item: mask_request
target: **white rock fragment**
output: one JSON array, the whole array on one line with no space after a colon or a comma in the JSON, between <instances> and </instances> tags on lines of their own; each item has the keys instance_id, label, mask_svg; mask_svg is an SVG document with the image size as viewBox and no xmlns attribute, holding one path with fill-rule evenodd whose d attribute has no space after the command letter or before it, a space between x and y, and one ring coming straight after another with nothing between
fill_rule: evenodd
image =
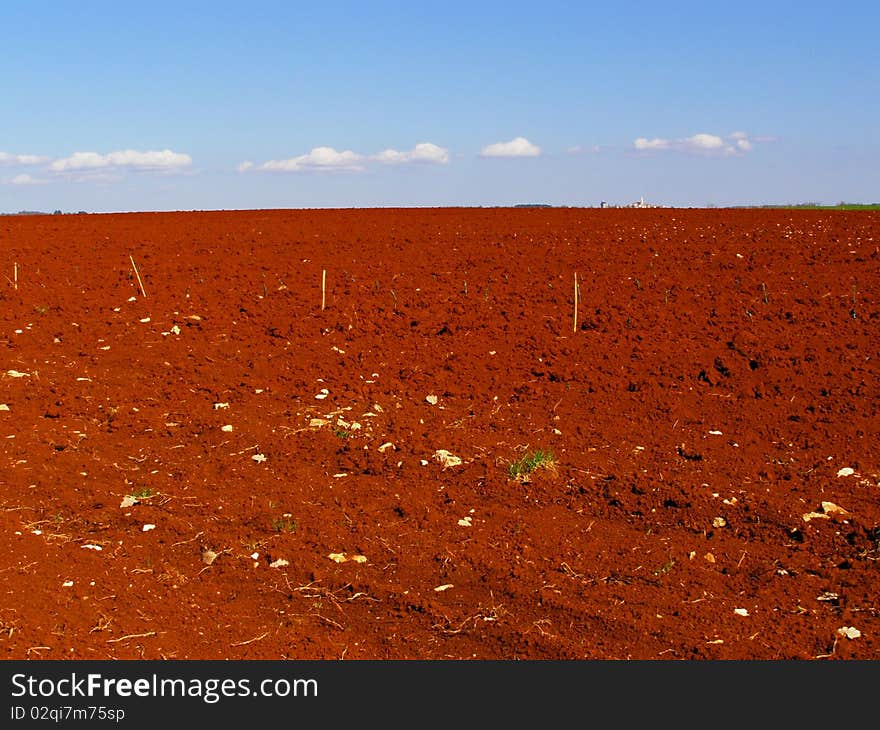
<instances>
[{"instance_id":1,"label":"white rock fragment","mask_svg":"<svg viewBox=\"0 0 880 730\"><path fill-rule=\"evenodd\" d=\"M181 331L180 327L178 325L174 325L171 329L170 332L176 335L180 335Z\"/></svg>"},{"instance_id":2,"label":"white rock fragment","mask_svg":"<svg viewBox=\"0 0 880 730\"><path fill-rule=\"evenodd\" d=\"M827 515L834 515L847 516L850 514L848 511L832 502L828 501L824 501L820 503L822 511Z\"/></svg>"},{"instance_id":3,"label":"white rock fragment","mask_svg":"<svg viewBox=\"0 0 880 730\"><path fill-rule=\"evenodd\" d=\"M6 374L10 377L15 378L29 377L29 373L22 372L12 369L8 370Z\"/></svg>"},{"instance_id":4,"label":"white rock fragment","mask_svg":"<svg viewBox=\"0 0 880 730\"><path fill-rule=\"evenodd\" d=\"M102 549L103 548L99 545L91 544L85 544L81 546L81 547L85 549L89 549L97 551L101 551Z\"/></svg>"},{"instance_id":5,"label":"white rock fragment","mask_svg":"<svg viewBox=\"0 0 880 730\"><path fill-rule=\"evenodd\" d=\"M260 555L260 553L259 552L255 552L250 555L251 559L255 560L255 561L259 559Z\"/></svg>"},{"instance_id":6,"label":"white rock fragment","mask_svg":"<svg viewBox=\"0 0 880 730\"><path fill-rule=\"evenodd\" d=\"M448 450L441 449L434 452L434 458L440 462L444 469L450 467L457 466L462 464L461 458L452 454Z\"/></svg>"},{"instance_id":7,"label":"white rock fragment","mask_svg":"<svg viewBox=\"0 0 880 730\"><path fill-rule=\"evenodd\" d=\"M722 435L722 432L719 430L710 430L708 433L711 435Z\"/></svg>"},{"instance_id":8,"label":"white rock fragment","mask_svg":"<svg viewBox=\"0 0 880 730\"><path fill-rule=\"evenodd\" d=\"M438 402L438 398L436 395L430 394L425 397L426 402L430 404L431 405L436 405Z\"/></svg>"},{"instance_id":9,"label":"white rock fragment","mask_svg":"<svg viewBox=\"0 0 880 730\"><path fill-rule=\"evenodd\" d=\"M152 530L156 528L155 524L148 523L143 525L142 530L144 532L146 532Z\"/></svg>"},{"instance_id":10,"label":"white rock fragment","mask_svg":"<svg viewBox=\"0 0 880 730\"><path fill-rule=\"evenodd\" d=\"M747 609L743 608L734 608L734 613L741 616L749 616L749 613Z\"/></svg>"},{"instance_id":11,"label":"white rock fragment","mask_svg":"<svg viewBox=\"0 0 880 730\"><path fill-rule=\"evenodd\" d=\"M464 527L472 527L472 516L467 516L458 520L458 525Z\"/></svg>"},{"instance_id":12,"label":"white rock fragment","mask_svg":"<svg viewBox=\"0 0 880 730\"><path fill-rule=\"evenodd\" d=\"M234 430L232 425L228 424L221 427L221 431L226 432L231 432Z\"/></svg>"},{"instance_id":13,"label":"white rock fragment","mask_svg":"<svg viewBox=\"0 0 880 730\"><path fill-rule=\"evenodd\" d=\"M819 512L814 511L802 515L802 519L806 522L816 518L829 519L833 514L841 517L846 517L850 515L848 511L829 501L822 501L820 509L823 511Z\"/></svg>"},{"instance_id":14,"label":"white rock fragment","mask_svg":"<svg viewBox=\"0 0 880 730\"><path fill-rule=\"evenodd\" d=\"M861 637L861 631L854 627L848 627L844 626L837 630L837 634L848 639L852 640Z\"/></svg>"},{"instance_id":15,"label":"white rock fragment","mask_svg":"<svg viewBox=\"0 0 880 730\"><path fill-rule=\"evenodd\" d=\"M329 394L329 390L325 388L323 388L319 393L315 395L315 399L322 400L327 398Z\"/></svg>"},{"instance_id":16,"label":"white rock fragment","mask_svg":"<svg viewBox=\"0 0 880 730\"><path fill-rule=\"evenodd\" d=\"M283 558L279 558L269 564L269 568L278 568L283 567L289 565L289 561Z\"/></svg>"},{"instance_id":17,"label":"white rock fragment","mask_svg":"<svg viewBox=\"0 0 880 730\"><path fill-rule=\"evenodd\" d=\"M264 454L259 453L252 456L252 460L253 460L258 463L266 462L267 458Z\"/></svg>"},{"instance_id":18,"label":"white rock fragment","mask_svg":"<svg viewBox=\"0 0 880 730\"><path fill-rule=\"evenodd\" d=\"M391 442L386 442L378 447L378 451L382 453L383 453L389 449L393 449L395 445Z\"/></svg>"},{"instance_id":19,"label":"white rock fragment","mask_svg":"<svg viewBox=\"0 0 880 730\"><path fill-rule=\"evenodd\" d=\"M227 409L229 408L230 404L227 402L218 402L213 404L213 406L214 410Z\"/></svg>"},{"instance_id":20,"label":"white rock fragment","mask_svg":"<svg viewBox=\"0 0 880 730\"><path fill-rule=\"evenodd\" d=\"M314 428L318 428L326 425L330 423L328 420L320 418L312 418L309 423L309 427Z\"/></svg>"},{"instance_id":21,"label":"white rock fragment","mask_svg":"<svg viewBox=\"0 0 880 730\"><path fill-rule=\"evenodd\" d=\"M10 411L10 409L8 405L6 404L0 404L0 411Z\"/></svg>"},{"instance_id":22,"label":"white rock fragment","mask_svg":"<svg viewBox=\"0 0 880 730\"><path fill-rule=\"evenodd\" d=\"M139 322L143 323L147 323L151 321L151 318L149 317L144 317L139 320Z\"/></svg>"},{"instance_id":23,"label":"white rock fragment","mask_svg":"<svg viewBox=\"0 0 880 730\"><path fill-rule=\"evenodd\" d=\"M722 517L716 517L713 521L713 527L718 528L722 528L727 525L727 521Z\"/></svg>"},{"instance_id":24,"label":"white rock fragment","mask_svg":"<svg viewBox=\"0 0 880 730\"><path fill-rule=\"evenodd\" d=\"M137 498L131 495L126 495L123 499L120 504L120 508L125 509L133 506L139 502Z\"/></svg>"},{"instance_id":25,"label":"white rock fragment","mask_svg":"<svg viewBox=\"0 0 880 730\"><path fill-rule=\"evenodd\" d=\"M201 555L203 563L207 565L211 565L218 557L218 553L210 549L203 550Z\"/></svg>"},{"instance_id":26,"label":"white rock fragment","mask_svg":"<svg viewBox=\"0 0 880 730\"><path fill-rule=\"evenodd\" d=\"M130 302L134 302L137 301L137 297L133 296L132 296L126 301Z\"/></svg>"},{"instance_id":27,"label":"white rock fragment","mask_svg":"<svg viewBox=\"0 0 880 730\"><path fill-rule=\"evenodd\" d=\"M42 530L36 529L32 531L32 534L38 536L42 535Z\"/></svg>"},{"instance_id":28,"label":"white rock fragment","mask_svg":"<svg viewBox=\"0 0 880 730\"><path fill-rule=\"evenodd\" d=\"M71 580L67 580L62 583L62 587L72 587L75 583Z\"/></svg>"},{"instance_id":29,"label":"white rock fragment","mask_svg":"<svg viewBox=\"0 0 880 730\"><path fill-rule=\"evenodd\" d=\"M420 465L423 466L427 466L429 462L427 460L423 459L420 460Z\"/></svg>"},{"instance_id":30,"label":"white rock fragment","mask_svg":"<svg viewBox=\"0 0 880 730\"><path fill-rule=\"evenodd\" d=\"M453 584L444 584L438 586L433 589L436 592L442 592L447 590L453 587Z\"/></svg>"},{"instance_id":31,"label":"white rock fragment","mask_svg":"<svg viewBox=\"0 0 880 730\"><path fill-rule=\"evenodd\" d=\"M332 553L327 556L335 562L342 563L350 561L361 564L367 562L366 556L359 554L352 555L350 556L343 553Z\"/></svg>"},{"instance_id":32,"label":"white rock fragment","mask_svg":"<svg viewBox=\"0 0 880 730\"><path fill-rule=\"evenodd\" d=\"M849 467L843 467L838 471L837 476L840 477L844 477L853 475L855 473L853 468Z\"/></svg>"}]
</instances>

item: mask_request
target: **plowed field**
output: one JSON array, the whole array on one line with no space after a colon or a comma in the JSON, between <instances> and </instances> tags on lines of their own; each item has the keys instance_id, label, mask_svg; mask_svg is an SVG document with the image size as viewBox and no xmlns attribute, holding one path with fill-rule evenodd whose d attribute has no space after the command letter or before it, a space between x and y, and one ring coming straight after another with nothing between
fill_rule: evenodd
<instances>
[{"instance_id":1,"label":"plowed field","mask_svg":"<svg viewBox=\"0 0 880 730\"><path fill-rule=\"evenodd\" d=\"M856 211L502 208L237 211L0 217L0 657L11 659L875 659L880 651L880 214Z\"/></svg>"}]
</instances>

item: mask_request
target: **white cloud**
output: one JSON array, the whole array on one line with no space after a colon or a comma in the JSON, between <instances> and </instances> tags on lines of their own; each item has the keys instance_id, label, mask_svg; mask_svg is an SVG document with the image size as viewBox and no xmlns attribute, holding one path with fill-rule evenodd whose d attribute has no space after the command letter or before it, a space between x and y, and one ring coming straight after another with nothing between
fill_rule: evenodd
<instances>
[{"instance_id":1,"label":"white cloud","mask_svg":"<svg viewBox=\"0 0 880 730\"><path fill-rule=\"evenodd\" d=\"M357 172L363 169L362 162L363 156L350 150L340 152L330 147L323 146L314 148L309 153L285 160L271 160L260 165L258 169L266 171L295 172L320 171L342 171ZM249 169L254 165L243 163L238 168L243 171Z\"/></svg>"},{"instance_id":2,"label":"white cloud","mask_svg":"<svg viewBox=\"0 0 880 730\"><path fill-rule=\"evenodd\" d=\"M407 162L408 160L407 154L393 149L387 149L374 155L372 159L385 164L401 164Z\"/></svg>"},{"instance_id":3,"label":"white cloud","mask_svg":"<svg viewBox=\"0 0 880 730\"><path fill-rule=\"evenodd\" d=\"M48 159L40 156L32 155L11 154L9 153L0 151L0 164L13 165L35 165L46 161Z\"/></svg>"},{"instance_id":4,"label":"white cloud","mask_svg":"<svg viewBox=\"0 0 880 730\"><path fill-rule=\"evenodd\" d=\"M330 146L315 147L309 153L288 159L272 160L256 165L249 161L242 162L237 169L242 173L252 170L259 171L292 172L327 171L362 172L369 161L392 165L415 163L444 164L449 163L449 150L429 142L417 143L410 151L401 151L389 148L371 156L367 156L350 150L338 151Z\"/></svg>"},{"instance_id":5,"label":"white cloud","mask_svg":"<svg viewBox=\"0 0 880 730\"><path fill-rule=\"evenodd\" d=\"M407 154L411 160L419 162L426 162L440 164L447 164L449 160L449 150L431 143L426 142L416 144L414 148Z\"/></svg>"},{"instance_id":6,"label":"white cloud","mask_svg":"<svg viewBox=\"0 0 880 730\"><path fill-rule=\"evenodd\" d=\"M485 157L535 157L540 155L540 148L533 144L523 137L518 137L508 142L500 142L488 145L481 149L480 156Z\"/></svg>"},{"instance_id":7,"label":"white cloud","mask_svg":"<svg viewBox=\"0 0 880 730\"><path fill-rule=\"evenodd\" d=\"M168 150L143 152L131 149L102 154L91 152L77 152L68 157L55 160L49 165L49 169L54 172L80 172L122 168L147 171L174 171L188 166L193 162L189 155Z\"/></svg>"},{"instance_id":8,"label":"white cloud","mask_svg":"<svg viewBox=\"0 0 880 730\"><path fill-rule=\"evenodd\" d=\"M720 137L715 135L704 133L699 133L683 140L683 145L692 149L700 151L717 151L725 148L725 141Z\"/></svg>"},{"instance_id":9,"label":"white cloud","mask_svg":"<svg viewBox=\"0 0 880 730\"><path fill-rule=\"evenodd\" d=\"M641 151L648 150L664 150L669 149L670 143L668 140L660 138L649 139L642 137L635 139L633 144L634 148Z\"/></svg>"},{"instance_id":10,"label":"white cloud","mask_svg":"<svg viewBox=\"0 0 880 730\"><path fill-rule=\"evenodd\" d=\"M8 180L8 184L17 185L32 185L43 184L48 181L35 178L28 174L19 174Z\"/></svg>"},{"instance_id":11,"label":"white cloud","mask_svg":"<svg viewBox=\"0 0 880 730\"><path fill-rule=\"evenodd\" d=\"M447 164L449 160L449 150L431 143L425 142L414 145L413 149L407 152L402 152L392 149L387 149L373 156L372 159L385 164L402 164L412 162L419 162L439 164Z\"/></svg>"},{"instance_id":12,"label":"white cloud","mask_svg":"<svg viewBox=\"0 0 880 730\"><path fill-rule=\"evenodd\" d=\"M747 153L754 149L754 142L759 140L751 140L745 132L738 131L730 134L725 137L704 132L680 139L672 140L660 138L648 139L644 137L637 138L633 143L633 148L637 151L664 151L668 150L695 154L728 156Z\"/></svg>"}]
</instances>

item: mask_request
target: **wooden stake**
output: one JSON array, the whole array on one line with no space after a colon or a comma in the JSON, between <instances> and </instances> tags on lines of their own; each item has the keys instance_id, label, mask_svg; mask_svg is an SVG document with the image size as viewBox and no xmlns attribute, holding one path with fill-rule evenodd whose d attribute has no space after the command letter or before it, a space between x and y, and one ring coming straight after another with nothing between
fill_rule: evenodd
<instances>
[{"instance_id":1,"label":"wooden stake","mask_svg":"<svg viewBox=\"0 0 880 730\"><path fill-rule=\"evenodd\" d=\"M140 289L145 299L147 298L147 294L145 290L137 267L131 255L130 256L130 260L134 269L137 279L139 283Z\"/></svg>"},{"instance_id":2,"label":"wooden stake","mask_svg":"<svg viewBox=\"0 0 880 730\"><path fill-rule=\"evenodd\" d=\"M18 287L18 265L16 261L14 264L14 287L17 291Z\"/></svg>"},{"instance_id":3,"label":"wooden stake","mask_svg":"<svg viewBox=\"0 0 880 730\"><path fill-rule=\"evenodd\" d=\"M326 296L326 270L322 270L322 301L321 306L322 312L325 308Z\"/></svg>"},{"instance_id":4,"label":"wooden stake","mask_svg":"<svg viewBox=\"0 0 880 730\"><path fill-rule=\"evenodd\" d=\"M577 274L575 271L574 276L574 308L573 327L573 331L576 332L577 330L578 318L578 290L579 290L577 278Z\"/></svg>"}]
</instances>

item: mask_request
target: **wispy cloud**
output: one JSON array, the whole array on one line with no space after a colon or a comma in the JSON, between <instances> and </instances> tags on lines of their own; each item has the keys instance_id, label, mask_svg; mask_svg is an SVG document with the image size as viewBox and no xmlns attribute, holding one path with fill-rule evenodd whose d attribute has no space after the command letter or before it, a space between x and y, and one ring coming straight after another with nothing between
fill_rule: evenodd
<instances>
[{"instance_id":1,"label":"wispy cloud","mask_svg":"<svg viewBox=\"0 0 880 730\"><path fill-rule=\"evenodd\" d=\"M727 156L744 154L754 150L754 143L759 139L750 139L745 132L737 131L723 137L718 135L703 132L687 137L676 139L652 138L640 137L633 141L633 149L642 152L675 151L694 154Z\"/></svg>"},{"instance_id":2,"label":"wispy cloud","mask_svg":"<svg viewBox=\"0 0 880 730\"><path fill-rule=\"evenodd\" d=\"M602 148L598 145L594 145L587 147L580 145L575 145L567 149L567 153L572 156L580 156L582 155L599 153Z\"/></svg>"},{"instance_id":3,"label":"wispy cloud","mask_svg":"<svg viewBox=\"0 0 880 730\"><path fill-rule=\"evenodd\" d=\"M286 159L272 160L259 164L248 161L241 162L236 169L242 173L251 171L300 173L305 172L362 172L370 162L388 165L399 165L413 163L444 164L449 163L449 150L429 142L417 143L410 151L401 151L389 148L373 155L366 155L349 150L339 151L331 147L323 146L313 148L309 153Z\"/></svg>"},{"instance_id":4,"label":"wispy cloud","mask_svg":"<svg viewBox=\"0 0 880 730\"><path fill-rule=\"evenodd\" d=\"M539 156L541 151L539 147L533 144L524 137L517 137L507 142L501 142L490 144L482 148L479 156L488 158L501 157L535 157Z\"/></svg>"},{"instance_id":5,"label":"wispy cloud","mask_svg":"<svg viewBox=\"0 0 880 730\"><path fill-rule=\"evenodd\" d=\"M744 152L750 152L753 148L753 143L745 132L738 132L731 133L730 137L733 142L739 151Z\"/></svg>"},{"instance_id":6,"label":"wispy cloud","mask_svg":"<svg viewBox=\"0 0 880 730\"><path fill-rule=\"evenodd\" d=\"M76 152L68 157L53 160L48 169L57 173L74 173L126 169L157 172L167 172L178 171L188 167L193 163L190 155L169 150L153 151L139 151L129 149L102 154L94 152Z\"/></svg>"},{"instance_id":7,"label":"wispy cloud","mask_svg":"<svg viewBox=\"0 0 880 730\"><path fill-rule=\"evenodd\" d=\"M357 172L363 170L363 156L350 150L338 151L331 147L321 146L312 149L309 153L288 159L270 160L257 166L250 162L243 162L238 168L241 173L253 169L264 171L282 172L339 171Z\"/></svg>"},{"instance_id":8,"label":"wispy cloud","mask_svg":"<svg viewBox=\"0 0 880 730\"><path fill-rule=\"evenodd\" d=\"M1 151L0 152L0 165L37 165L47 161L48 158L34 155L18 154L13 154Z\"/></svg>"},{"instance_id":9,"label":"wispy cloud","mask_svg":"<svg viewBox=\"0 0 880 730\"><path fill-rule=\"evenodd\" d=\"M4 181L6 184L23 186L28 185L35 185L44 184L48 182L47 180L35 178L28 174L20 174Z\"/></svg>"},{"instance_id":10,"label":"wispy cloud","mask_svg":"<svg viewBox=\"0 0 880 730\"><path fill-rule=\"evenodd\" d=\"M641 137L634 140L633 147L637 150L641 151L652 150L663 150L670 149L671 145L668 139L656 138L650 139Z\"/></svg>"},{"instance_id":11,"label":"wispy cloud","mask_svg":"<svg viewBox=\"0 0 880 730\"><path fill-rule=\"evenodd\" d=\"M384 164L403 164L417 162L440 164L447 164L449 160L449 150L429 142L415 144L413 150L402 152L392 149L387 149L373 156L372 159Z\"/></svg>"}]
</instances>

